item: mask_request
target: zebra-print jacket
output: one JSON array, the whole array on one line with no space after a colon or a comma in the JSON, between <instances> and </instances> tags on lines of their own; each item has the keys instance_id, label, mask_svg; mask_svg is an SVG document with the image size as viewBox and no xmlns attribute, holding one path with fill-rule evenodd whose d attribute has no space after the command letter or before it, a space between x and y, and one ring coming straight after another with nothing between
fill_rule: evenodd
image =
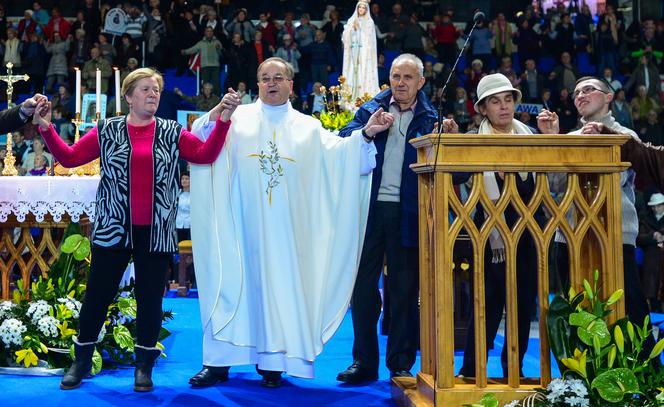
<instances>
[{"instance_id":1,"label":"zebra-print jacket","mask_svg":"<svg viewBox=\"0 0 664 407\"><path fill-rule=\"evenodd\" d=\"M98 132L100 148L100 181L96 198L96 218L93 228L93 244L101 247L122 249L132 247L130 192L130 173L131 145L125 115L99 121ZM153 146L153 201L150 244L150 252L173 252L177 250L177 244L175 222L177 209L179 142L182 126L175 121L156 118Z\"/></svg>"}]
</instances>

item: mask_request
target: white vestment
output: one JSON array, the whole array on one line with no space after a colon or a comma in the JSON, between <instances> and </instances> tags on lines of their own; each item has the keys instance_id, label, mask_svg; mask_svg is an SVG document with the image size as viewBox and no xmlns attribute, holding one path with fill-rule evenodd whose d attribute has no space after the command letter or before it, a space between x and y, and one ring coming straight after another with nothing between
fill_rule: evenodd
<instances>
[{"instance_id":1,"label":"white vestment","mask_svg":"<svg viewBox=\"0 0 664 407\"><path fill-rule=\"evenodd\" d=\"M371 176L361 176L361 162L368 145L374 152L370 157L374 161L367 174L375 165L375 146L365 143L359 131L347 138L341 138L323 129L316 119L293 110L288 103L275 113L275 108L258 102L237 107L224 147L212 166L191 166L191 226L194 257L204 336L204 365L223 366L254 364L265 370L283 371L293 376L313 377L313 361L341 323L348 307L360 259L368 211ZM194 123L193 132L204 137L213 125L205 115Z\"/></svg>"},{"instance_id":2,"label":"white vestment","mask_svg":"<svg viewBox=\"0 0 664 407\"><path fill-rule=\"evenodd\" d=\"M380 89L378 81L376 33L374 23L368 11L364 16L358 16L357 7L355 11L345 24L342 39L344 49L343 56L343 66L342 73L351 91L351 103L354 107L355 99L363 96L366 92L372 97L379 93ZM357 21L357 27L354 26Z\"/></svg>"}]
</instances>

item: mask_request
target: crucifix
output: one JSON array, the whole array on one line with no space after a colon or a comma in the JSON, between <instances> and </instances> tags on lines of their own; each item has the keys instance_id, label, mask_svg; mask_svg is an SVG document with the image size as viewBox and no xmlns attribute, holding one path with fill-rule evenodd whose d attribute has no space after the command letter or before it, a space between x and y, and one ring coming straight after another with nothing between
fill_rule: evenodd
<instances>
[{"instance_id":1,"label":"crucifix","mask_svg":"<svg viewBox=\"0 0 664 407\"><path fill-rule=\"evenodd\" d=\"M7 70L7 75L0 75L0 81L7 82L7 97L8 109L12 108L14 104L12 103L13 83L20 81L28 81L29 77L27 74L23 75L12 75L13 63L9 62L6 64ZM19 174L15 167L15 158L12 151L12 133L7 133L7 141L6 148L7 152L4 161L4 167L1 175L9 176L8 175L14 176Z\"/></svg>"}]
</instances>

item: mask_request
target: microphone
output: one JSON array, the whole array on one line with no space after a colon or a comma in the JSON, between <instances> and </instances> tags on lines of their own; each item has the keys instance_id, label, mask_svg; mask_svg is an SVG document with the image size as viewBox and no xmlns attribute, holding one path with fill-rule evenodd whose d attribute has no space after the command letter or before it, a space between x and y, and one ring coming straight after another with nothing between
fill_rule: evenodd
<instances>
[{"instance_id":1,"label":"microphone","mask_svg":"<svg viewBox=\"0 0 664 407\"><path fill-rule=\"evenodd\" d=\"M441 95L438 101L438 137L440 137L443 131L443 108L442 99L445 94L446 89L451 79L451 77L454 73L457 65L461 56L465 50L468 43L472 36L474 30L477 24L485 21L486 15L481 11L477 11L472 18L474 23L465 41L463 46L460 51L444 85L442 89ZM438 150L436 148L436 153Z\"/></svg>"},{"instance_id":2,"label":"microphone","mask_svg":"<svg viewBox=\"0 0 664 407\"><path fill-rule=\"evenodd\" d=\"M479 11L475 13L473 17L473 22L475 23L486 20L486 15L481 11Z\"/></svg>"}]
</instances>

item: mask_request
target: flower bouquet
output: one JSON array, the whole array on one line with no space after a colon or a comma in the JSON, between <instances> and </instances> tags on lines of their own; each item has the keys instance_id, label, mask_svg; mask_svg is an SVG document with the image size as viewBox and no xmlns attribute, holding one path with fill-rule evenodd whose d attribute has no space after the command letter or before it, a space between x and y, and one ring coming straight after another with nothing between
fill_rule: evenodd
<instances>
[{"instance_id":1,"label":"flower bouquet","mask_svg":"<svg viewBox=\"0 0 664 407\"><path fill-rule=\"evenodd\" d=\"M356 110L364 103L370 100L374 96L366 93L361 97L359 97L352 101L352 93L347 84L344 76L339 76L339 86L332 86L327 90L323 85L320 89L324 99L325 111L321 112L318 118L325 129L332 130L339 130L346 126L353 118ZM328 92L330 97L328 99Z\"/></svg>"}]
</instances>

